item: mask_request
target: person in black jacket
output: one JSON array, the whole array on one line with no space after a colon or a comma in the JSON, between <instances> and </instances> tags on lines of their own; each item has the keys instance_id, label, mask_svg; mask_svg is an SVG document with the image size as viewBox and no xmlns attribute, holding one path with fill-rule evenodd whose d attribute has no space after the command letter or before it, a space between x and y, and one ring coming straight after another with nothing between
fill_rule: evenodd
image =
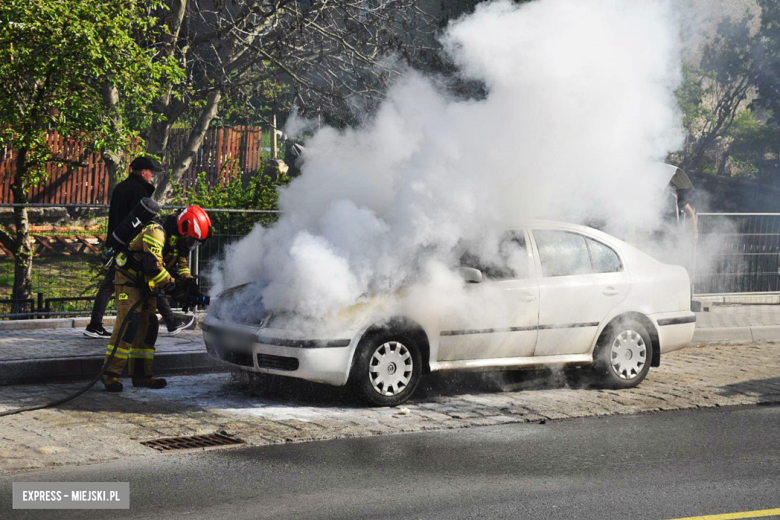
<instances>
[{"instance_id":1,"label":"person in black jacket","mask_svg":"<svg viewBox=\"0 0 780 520\"><path fill-rule=\"evenodd\" d=\"M112 193L109 210L108 235L109 237L116 227L135 207L143 198L152 196L156 188L151 182L155 174L162 172L162 166L154 159L147 157L139 156L132 161L130 165L131 172L125 180L117 184ZM107 274L98 291L93 307L90 323L83 332L85 336L97 338L107 338L111 336L110 332L106 331L102 324L103 318L108 304L114 292L114 277L117 272L113 263L109 268ZM166 298L158 298L158 309L162 316L170 333L175 334L193 324L194 318L190 316L185 319L178 318L172 311Z\"/></svg>"}]
</instances>

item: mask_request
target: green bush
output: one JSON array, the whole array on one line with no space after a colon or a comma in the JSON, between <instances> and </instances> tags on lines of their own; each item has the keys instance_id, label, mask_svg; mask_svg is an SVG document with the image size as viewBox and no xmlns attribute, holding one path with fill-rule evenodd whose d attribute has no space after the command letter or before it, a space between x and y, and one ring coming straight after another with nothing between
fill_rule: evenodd
<instances>
[{"instance_id":1,"label":"green bush","mask_svg":"<svg viewBox=\"0 0 780 520\"><path fill-rule=\"evenodd\" d=\"M289 178L283 173L276 169L276 179L269 175L265 174L266 168L261 167L258 173L242 181L242 175L230 176L220 185L212 186L208 185L205 171L200 173L195 187L186 190L176 183L173 187L173 200L175 205L198 205L205 208L256 210L277 211L278 188L289 184ZM272 213L263 213L259 214L246 214L245 220L252 220L251 225L259 221L264 225L276 220L278 214ZM216 212L211 215L212 221L216 227L222 215Z\"/></svg>"}]
</instances>

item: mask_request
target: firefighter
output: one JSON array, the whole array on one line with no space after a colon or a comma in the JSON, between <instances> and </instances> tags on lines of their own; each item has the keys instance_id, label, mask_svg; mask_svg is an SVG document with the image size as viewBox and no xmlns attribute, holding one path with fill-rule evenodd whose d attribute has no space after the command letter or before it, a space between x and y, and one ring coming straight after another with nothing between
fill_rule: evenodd
<instances>
[{"instance_id":1,"label":"firefighter","mask_svg":"<svg viewBox=\"0 0 780 520\"><path fill-rule=\"evenodd\" d=\"M187 254L211 236L211 221L207 213L198 206L189 206L178 214L153 220L131 242L127 253L118 254L116 261L115 292L117 311L117 320L108 347L106 360L117 344L116 352L102 379L107 391L121 393L123 386L119 379L126 364L129 359L128 373L132 376L133 386L157 389L164 388L167 384L165 379L152 377L152 367L159 324L156 312L156 297L148 297L163 290L175 300L187 305L194 300L203 296L190 272L187 260ZM129 317L121 340L117 337L121 325L134 305L142 298L146 299Z\"/></svg>"}]
</instances>

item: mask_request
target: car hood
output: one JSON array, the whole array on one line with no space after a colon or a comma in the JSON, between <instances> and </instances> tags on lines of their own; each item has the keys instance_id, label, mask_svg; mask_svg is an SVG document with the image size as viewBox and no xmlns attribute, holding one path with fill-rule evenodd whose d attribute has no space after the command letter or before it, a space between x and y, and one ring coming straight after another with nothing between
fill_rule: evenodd
<instances>
[{"instance_id":1,"label":"car hood","mask_svg":"<svg viewBox=\"0 0 780 520\"><path fill-rule=\"evenodd\" d=\"M221 292L215 299L209 308L209 314L223 321L264 328L291 329L299 330L308 329L358 329L366 322L388 312L398 300L400 294L372 296L366 298L357 303L341 309L328 316L317 319L306 317L291 311L277 312L264 309L262 295L263 284L258 282L236 286Z\"/></svg>"}]
</instances>

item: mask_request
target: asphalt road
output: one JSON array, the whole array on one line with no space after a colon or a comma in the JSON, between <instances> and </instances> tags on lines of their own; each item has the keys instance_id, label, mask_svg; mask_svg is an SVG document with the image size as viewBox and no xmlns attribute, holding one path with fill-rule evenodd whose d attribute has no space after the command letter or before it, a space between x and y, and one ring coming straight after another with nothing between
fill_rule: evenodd
<instances>
[{"instance_id":1,"label":"asphalt road","mask_svg":"<svg viewBox=\"0 0 780 520\"><path fill-rule=\"evenodd\" d=\"M16 519L77 518L251 519L258 518L469 518L664 519L780 508L780 406L741 407L554 421L397 435L168 455L96 465L21 474L0 480L0 517ZM130 481L131 507L129 511L77 511L11 510L11 481Z\"/></svg>"}]
</instances>

